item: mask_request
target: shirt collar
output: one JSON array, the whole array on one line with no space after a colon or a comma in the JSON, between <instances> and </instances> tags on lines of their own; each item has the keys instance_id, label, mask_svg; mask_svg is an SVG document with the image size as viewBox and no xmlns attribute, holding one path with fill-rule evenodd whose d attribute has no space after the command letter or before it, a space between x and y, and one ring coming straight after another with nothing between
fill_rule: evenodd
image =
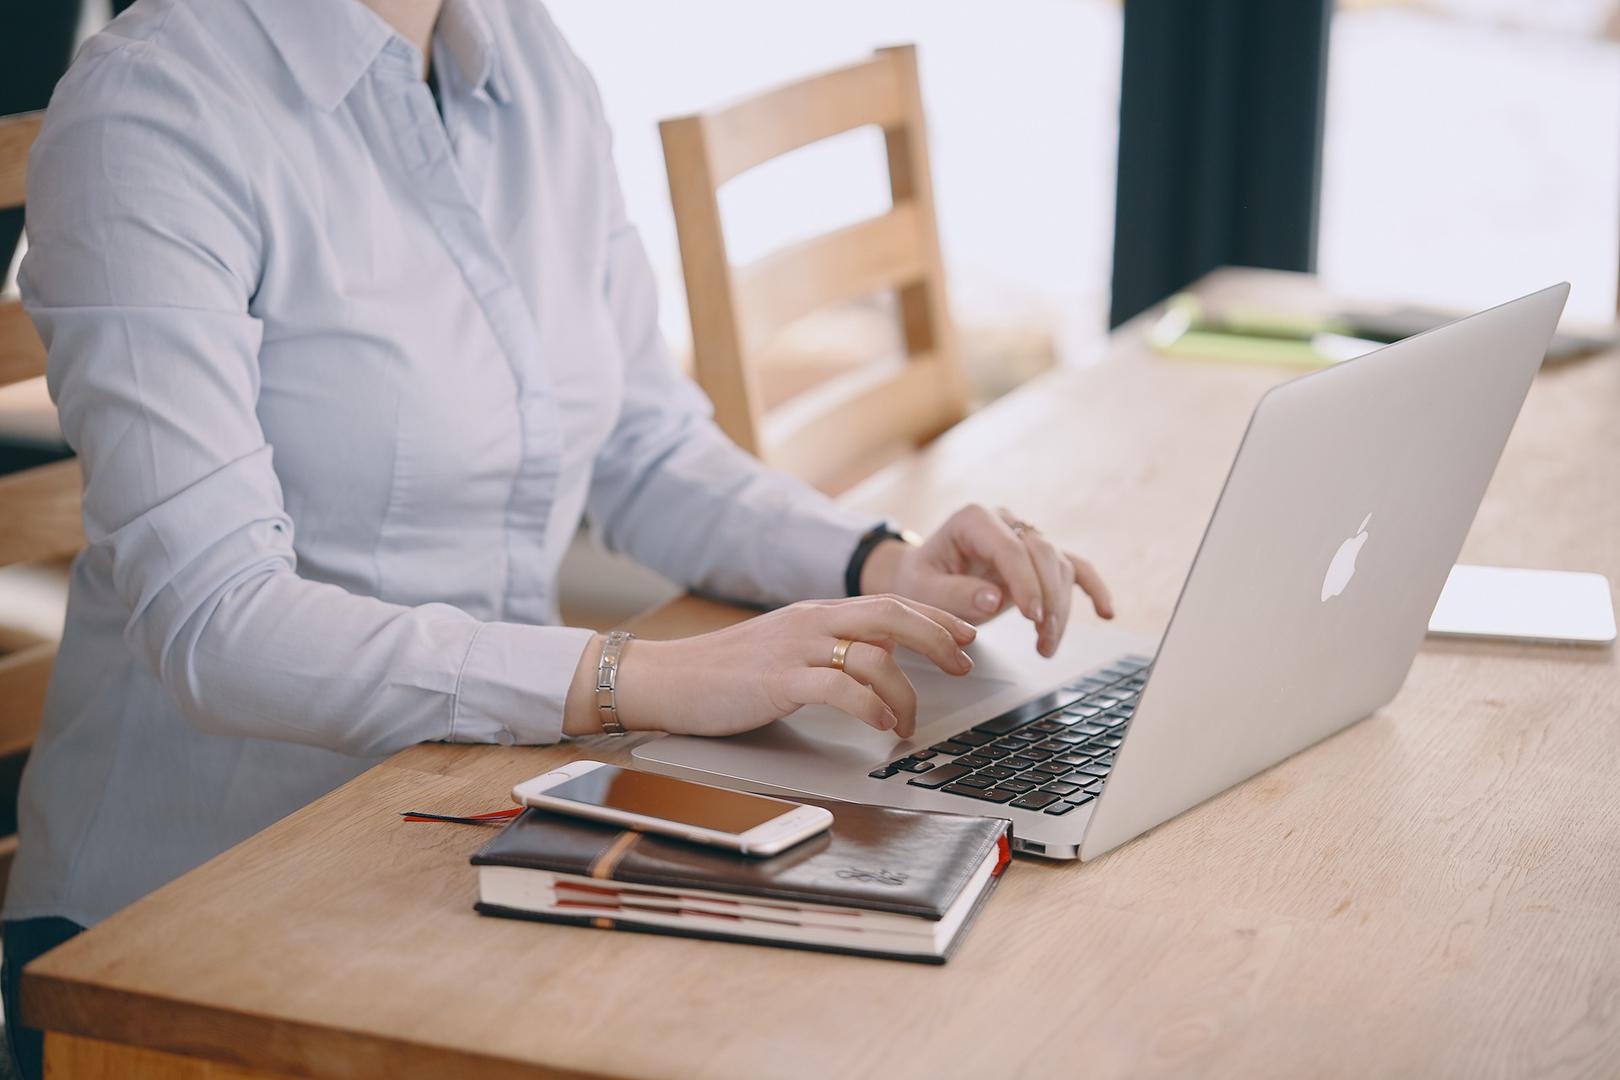
<instances>
[{"instance_id":1,"label":"shirt collar","mask_svg":"<svg viewBox=\"0 0 1620 1080\"><path fill-rule=\"evenodd\" d=\"M414 54L416 49L397 35L388 24L358 0L253 0L249 6L307 97L320 108L329 112L340 104L390 41ZM473 89L485 89L497 102L506 100L507 92L494 35L476 0L446 0L436 27L435 40L448 55L461 81Z\"/></svg>"},{"instance_id":2,"label":"shirt collar","mask_svg":"<svg viewBox=\"0 0 1620 1080\"><path fill-rule=\"evenodd\" d=\"M337 107L394 34L384 21L357 0L251 0L249 7L284 60L302 91L319 107L329 111Z\"/></svg>"}]
</instances>

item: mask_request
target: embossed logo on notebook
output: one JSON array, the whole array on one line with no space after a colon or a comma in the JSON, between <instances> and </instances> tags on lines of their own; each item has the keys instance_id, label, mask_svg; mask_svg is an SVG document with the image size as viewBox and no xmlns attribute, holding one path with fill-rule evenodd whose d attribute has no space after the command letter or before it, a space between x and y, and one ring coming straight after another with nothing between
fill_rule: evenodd
<instances>
[{"instance_id":1,"label":"embossed logo on notebook","mask_svg":"<svg viewBox=\"0 0 1620 1080\"><path fill-rule=\"evenodd\" d=\"M908 875L902 872L896 872L885 870L874 871L850 867L838 869L836 876L842 879L860 881L866 883L879 884L898 887L906 883Z\"/></svg>"}]
</instances>

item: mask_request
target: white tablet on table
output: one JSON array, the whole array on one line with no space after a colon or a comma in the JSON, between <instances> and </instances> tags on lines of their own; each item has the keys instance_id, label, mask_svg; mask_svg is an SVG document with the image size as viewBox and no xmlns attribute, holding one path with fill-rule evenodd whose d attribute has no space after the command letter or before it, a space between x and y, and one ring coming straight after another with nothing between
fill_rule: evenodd
<instances>
[{"instance_id":1,"label":"white tablet on table","mask_svg":"<svg viewBox=\"0 0 1620 1080\"><path fill-rule=\"evenodd\" d=\"M1457 564L1451 572L1430 621L1429 633L1437 635L1584 644L1610 644L1616 640L1616 624L1609 582L1603 575L1594 573L1478 566Z\"/></svg>"}]
</instances>

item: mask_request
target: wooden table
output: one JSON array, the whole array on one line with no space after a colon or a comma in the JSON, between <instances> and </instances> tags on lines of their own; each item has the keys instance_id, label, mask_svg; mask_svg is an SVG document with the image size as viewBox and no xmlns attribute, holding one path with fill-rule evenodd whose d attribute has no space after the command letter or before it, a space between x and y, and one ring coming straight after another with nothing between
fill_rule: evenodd
<instances>
[{"instance_id":1,"label":"wooden table","mask_svg":"<svg viewBox=\"0 0 1620 1080\"><path fill-rule=\"evenodd\" d=\"M628 747L593 739L547 750L422 746L405 752L115 916L34 965L26 977L26 1017L49 1030L48 1059L57 1076L720 1076L1373 1075L1620 1075L1620 667L1613 649L1427 642L1396 702L1376 715L1092 864L1017 863L954 961L944 968L524 923L476 917L470 853L490 836L479 828L400 824L396 811L423 806L458 814L503 806L511 784L577 755L621 757ZM1119 334L1105 364L1041 377L855 493L856 501L928 528L966 499L1010 503L1088 554L1109 574L1127 627L1161 630L1254 400L1290 370L1156 359L1140 345L1140 323ZM1463 554L1473 562L1597 570L1620 579L1620 357L1606 356L1546 371L1538 380ZM1308 279L1228 271L1205 283L1206 294L1311 306L1327 302ZM687 634L740 617L722 606L685 599L642 620L646 633Z\"/></svg>"}]
</instances>

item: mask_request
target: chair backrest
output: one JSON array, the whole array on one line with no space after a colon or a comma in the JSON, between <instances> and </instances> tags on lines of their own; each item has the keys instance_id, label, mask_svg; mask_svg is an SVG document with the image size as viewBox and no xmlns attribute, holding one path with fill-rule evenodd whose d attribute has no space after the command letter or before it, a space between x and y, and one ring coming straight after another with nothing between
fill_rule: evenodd
<instances>
[{"instance_id":1,"label":"chair backrest","mask_svg":"<svg viewBox=\"0 0 1620 1080\"><path fill-rule=\"evenodd\" d=\"M80 472L77 462L69 459L0 476L0 567L56 559L76 553L84 544L80 507ZM42 641L3 625L4 613L0 611L0 784L15 785L18 769L7 766L29 750L38 731L47 680L57 651L55 641ZM19 301L0 297L0 388L44 376L46 351ZM0 210L24 205L27 155L43 119L42 112L0 117ZM15 851L15 836L0 837L0 895ZM0 792L9 807L15 790Z\"/></svg>"},{"instance_id":2,"label":"chair backrest","mask_svg":"<svg viewBox=\"0 0 1620 1080\"><path fill-rule=\"evenodd\" d=\"M734 441L764 460L823 488L843 487L864 464L900 444L916 446L946 430L966 413L969 399L948 307L938 239L915 48L904 46L880 50L868 61L786 85L718 110L665 121L660 126L690 308L696 379L713 400L717 422ZM886 213L772 253L745 267L731 265L719 209L718 190L725 182L767 161L825 138L870 125L881 127L886 144L892 206ZM767 415L757 362L762 351L786 326L819 309L891 289L896 295L907 362L897 369L867 369L813 389Z\"/></svg>"}]
</instances>

